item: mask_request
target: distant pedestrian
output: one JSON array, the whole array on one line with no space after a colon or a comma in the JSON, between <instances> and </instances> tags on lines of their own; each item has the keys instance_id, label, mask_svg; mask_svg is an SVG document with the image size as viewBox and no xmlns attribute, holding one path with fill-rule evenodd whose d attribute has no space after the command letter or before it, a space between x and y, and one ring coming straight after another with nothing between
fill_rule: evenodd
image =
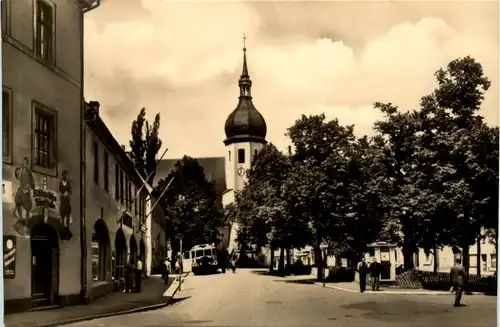
<instances>
[{"instance_id":1,"label":"distant pedestrian","mask_svg":"<svg viewBox=\"0 0 500 327\"><path fill-rule=\"evenodd\" d=\"M143 265L141 260L139 257L137 260L135 272L135 286L136 292L140 293L141 291L141 282Z\"/></svg>"},{"instance_id":2,"label":"distant pedestrian","mask_svg":"<svg viewBox=\"0 0 500 327\"><path fill-rule=\"evenodd\" d=\"M366 288L366 283L368 267L366 260L363 256L361 262L359 262L357 268L359 276L360 292L364 292Z\"/></svg>"},{"instance_id":3,"label":"distant pedestrian","mask_svg":"<svg viewBox=\"0 0 500 327\"><path fill-rule=\"evenodd\" d=\"M163 278L166 285L168 282L169 275L171 270L171 265L170 261L167 256L163 262Z\"/></svg>"},{"instance_id":4,"label":"distant pedestrian","mask_svg":"<svg viewBox=\"0 0 500 327\"><path fill-rule=\"evenodd\" d=\"M455 261L455 265L451 269L450 276L452 287L455 293L455 299L454 306L457 307L461 306L460 302L461 300L463 289L466 283L467 273L465 269L461 264L458 257Z\"/></svg>"},{"instance_id":5,"label":"distant pedestrian","mask_svg":"<svg viewBox=\"0 0 500 327\"><path fill-rule=\"evenodd\" d=\"M127 293L131 293L132 292L134 277L134 268L132 264L128 263L125 266L125 288L123 292Z\"/></svg>"},{"instance_id":6,"label":"distant pedestrian","mask_svg":"<svg viewBox=\"0 0 500 327\"><path fill-rule=\"evenodd\" d=\"M380 289L380 280L381 268L381 264L377 262L376 258L373 258L373 262L371 264L369 268L372 286L372 291L379 291Z\"/></svg>"},{"instance_id":7,"label":"distant pedestrian","mask_svg":"<svg viewBox=\"0 0 500 327\"><path fill-rule=\"evenodd\" d=\"M226 249L222 249L222 251L220 251L220 255L219 264L223 274L224 273L225 273L228 266L228 252Z\"/></svg>"},{"instance_id":8,"label":"distant pedestrian","mask_svg":"<svg viewBox=\"0 0 500 327\"><path fill-rule=\"evenodd\" d=\"M233 273L235 273L236 267L236 257L237 256L233 255L230 260L230 267Z\"/></svg>"}]
</instances>

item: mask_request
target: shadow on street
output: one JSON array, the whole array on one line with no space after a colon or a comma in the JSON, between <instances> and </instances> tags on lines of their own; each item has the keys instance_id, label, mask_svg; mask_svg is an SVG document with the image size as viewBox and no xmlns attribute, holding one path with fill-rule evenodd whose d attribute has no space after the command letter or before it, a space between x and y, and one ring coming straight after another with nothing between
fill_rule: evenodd
<instances>
[{"instance_id":1,"label":"shadow on street","mask_svg":"<svg viewBox=\"0 0 500 327\"><path fill-rule=\"evenodd\" d=\"M389 322L402 321L406 321L410 315L422 315L428 317L434 315L442 315L443 313L452 312L451 304L446 304L431 302L428 303L420 301L420 302L403 299L392 300L384 299L384 301L370 301L353 303L339 306L344 309L366 311L360 315L371 319Z\"/></svg>"}]
</instances>

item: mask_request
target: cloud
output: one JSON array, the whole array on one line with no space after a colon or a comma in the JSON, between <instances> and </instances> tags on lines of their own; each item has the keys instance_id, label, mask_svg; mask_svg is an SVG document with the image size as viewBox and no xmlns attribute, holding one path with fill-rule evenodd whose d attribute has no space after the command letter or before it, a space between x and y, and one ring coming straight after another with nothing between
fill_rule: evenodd
<instances>
[{"instance_id":1,"label":"cloud","mask_svg":"<svg viewBox=\"0 0 500 327\"><path fill-rule=\"evenodd\" d=\"M302 114L326 113L329 118L337 117L343 124L354 124L357 135L370 134L373 122L381 116L371 107L374 101L390 101L406 109L415 108L421 96L430 93L435 86L434 72L452 59L469 55L480 61L493 84L487 96L482 113L489 123L498 125L498 26L494 9L485 17L485 3L470 5L466 11L452 4L436 6L433 11L416 4L406 3L397 10L385 3L369 4L369 11L360 4L321 3L306 7L303 3L174 3L151 0L142 0L142 16L118 21L106 19L106 15L119 5L115 0L108 0L86 18L86 98L100 101L105 121L121 143L128 144L131 122L142 106L147 107L151 120L157 111L162 115L162 138L169 149L169 157L224 155L224 123L227 116L236 106L238 93L237 82L241 69L243 32L247 33L249 69L253 84L254 104L265 117L268 127L268 140L284 150L289 143L283 132Z\"/></svg>"}]
</instances>

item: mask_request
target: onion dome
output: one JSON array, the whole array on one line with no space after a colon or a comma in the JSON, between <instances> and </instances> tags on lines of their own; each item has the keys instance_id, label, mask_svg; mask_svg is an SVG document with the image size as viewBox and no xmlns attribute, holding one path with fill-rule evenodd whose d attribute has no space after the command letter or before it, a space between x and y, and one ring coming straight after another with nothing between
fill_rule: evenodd
<instances>
[{"instance_id":1,"label":"onion dome","mask_svg":"<svg viewBox=\"0 0 500 327\"><path fill-rule=\"evenodd\" d=\"M227 117L225 124L225 133L227 138L224 142L226 145L234 143L247 142L254 142L266 144L267 125L262 115L256 109L252 102L251 90L252 82L248 73L246 55L246 47L243 50L243 69L238 83L240 90L239 102L235 110Z\"/></svg>"}]
</instances>

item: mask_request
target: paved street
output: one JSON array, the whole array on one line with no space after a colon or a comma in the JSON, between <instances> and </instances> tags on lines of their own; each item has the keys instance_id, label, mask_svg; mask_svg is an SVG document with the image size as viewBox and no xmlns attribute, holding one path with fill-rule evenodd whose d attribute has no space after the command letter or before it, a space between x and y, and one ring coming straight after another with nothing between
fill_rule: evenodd
<instances>
[{"instance_id":1,"label":"paved street","mask_svg":"<svg viewBox=\"0 0 500 327\"><path fill-rule=\"evenodd\" d=\"M342 291L298 282L291 279L262 275L256 271L238 270L235 275L231 273L207 276L188 276L181 292L175 298L186 297L188 298L163 309L84 322L70 325L74 327L98 326L102 327L113 326L142 326L146 327L161 326L272 326L394 326L496 326L496 297L477 295L464 297L464 307L456 308L452 307L452 296L433 295L362 294Z\"/></svg>"}]
</instances>

